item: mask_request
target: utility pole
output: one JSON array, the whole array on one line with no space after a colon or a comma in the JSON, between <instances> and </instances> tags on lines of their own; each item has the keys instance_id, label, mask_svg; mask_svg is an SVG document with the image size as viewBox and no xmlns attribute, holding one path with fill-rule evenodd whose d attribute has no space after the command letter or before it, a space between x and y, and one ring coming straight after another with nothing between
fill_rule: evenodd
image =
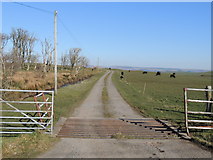
<instances>
[{"instance_id":1,"label":"utility pole","mask_svg":"<svg viewBox=\"0 0 213 160\"><path fill-rule=\"evenodd\" d=\"M57 93L57 11L55 11L54 14L54 61L55 65L54 63L55 67L54 70L55 72L55 76L54 74L55 80L55 96Z\"/></svg>"}]
</instances>

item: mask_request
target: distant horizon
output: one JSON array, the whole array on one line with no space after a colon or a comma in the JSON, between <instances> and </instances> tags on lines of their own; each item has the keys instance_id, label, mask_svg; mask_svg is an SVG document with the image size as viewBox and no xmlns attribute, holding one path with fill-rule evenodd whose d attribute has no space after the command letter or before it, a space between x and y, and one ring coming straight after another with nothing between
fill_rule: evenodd
<instances>
[{"instance_id":1,"label":"distant horizon","mask_svg":"<svg viewBox=\"0 0 213 160\"><path fill-rule=\"evenodd\" d=\"M182 71L186 70L190 71L188 70L195 71L201 71L208 72L213 71L212 69L208 70L209 69L202 69L196 68L198 69L186 68L177 68L167 67L169 68L161 67L146 67L132 66L119 66L115 65L107 66L101 66L101 65L98 67L105 68L115 67L120 68L118 67L123 68L127 68L127 71L129 67L129 69L134 68L139 69L139 70L144 68L145 69L158 69L173 70L182 70ZM90 65L88 66L93 66L93 67L96 65Z\"/></svg>"}]
</instances>

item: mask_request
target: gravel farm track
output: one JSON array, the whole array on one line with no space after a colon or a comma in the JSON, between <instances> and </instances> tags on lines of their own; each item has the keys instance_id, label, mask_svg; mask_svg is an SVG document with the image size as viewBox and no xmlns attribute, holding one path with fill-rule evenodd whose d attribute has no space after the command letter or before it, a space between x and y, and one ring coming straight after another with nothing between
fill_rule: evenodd
<instances>
[{"instance_id":1,"label":"gravel farm track","mask_svg":"<svg viewBox=\"0 0 213 160\"><path fill-rule=\"evenodd\" d=\"M58 143L53 146L45 153L39 156L38 158L212 158L212 153L191 142L180 138L162 139L158 138L154 139L150 138L135 139L131 138L84 138L62 137ZM112 75L114 71L109 71L103 75L94 86L89 95L80 106L76 108L73 114L67 119L85 119L81 122L85 123L91 119L117 119L121 118L136 119L140 119L144 118L136 111L131 108L122 98L115 87L111 80ZM111 116L106 118L104 115L105 109L102 100L102 91L105 84L107 89L108 95L108 102L107 109ZM105 83L103 79L107 78ZM94 128L90 127L90 131Z\"/></svg>"}]
</instances>

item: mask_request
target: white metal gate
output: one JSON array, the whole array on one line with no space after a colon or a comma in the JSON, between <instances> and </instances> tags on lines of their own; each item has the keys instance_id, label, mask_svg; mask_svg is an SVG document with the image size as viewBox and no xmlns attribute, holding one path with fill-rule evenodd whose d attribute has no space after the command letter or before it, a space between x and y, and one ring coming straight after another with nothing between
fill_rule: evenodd
<instances>
[{"instance_id":1,"label":"white metal gate","mask_svg":"<svg viewBox=\"0 0 213 160\"><path fill-rule=\"evenodd\" d=\"M184 101L185 117L185 125L187 134L189 135L189 129L213 129L213 121L211 120L204 120L196 119L192 120L194 119L189 119L189 114L205 115L209 115L209 116L213 115L213 114L210 110L210 112L206 112L190 111L188 109L188 102L205 103L209 103L209 104L213 103L213 101L209 100L200 100L188 99L187 91L197 91L212 92L213 90L211 89L202 89L188 88L184 88ZM197 123L209 124L210 125L205 125L197 126L192 124ZM190 123L191 125L188 124Z\"/></svg>"},{"instance_id":2,"label":"white metal gate","mask_svg":"<svg viewBox=\"0 0 213 160\"><path fill-rule=\"evenodd\" d=\"M42 130L46 133L48 133L52 134L53 128L53 120L54 98L54 91L29 90L16 90L4 89L0 89L1 94L0 99L0 113L1 111L0 132L2 134L11 134L28 133L32 133L36 131L37 130ZM19 96L21 94L29 94L29 97L24 99L25 100L14 100L18 98L17 97L12 95L17 95L18 92ZM5 95L6 92L7 96L3 96L1 95Z\"/></svg>"}]
</instances>

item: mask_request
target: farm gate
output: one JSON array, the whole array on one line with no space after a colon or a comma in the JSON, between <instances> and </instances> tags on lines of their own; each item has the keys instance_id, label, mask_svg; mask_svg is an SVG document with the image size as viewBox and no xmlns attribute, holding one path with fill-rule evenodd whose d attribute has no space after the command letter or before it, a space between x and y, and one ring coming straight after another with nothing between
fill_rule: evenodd
<instances>
[{"instance_id":1,"label":"farm gate","mask_svg":"<svg viewBox=\"0 0 213 160\"><path fill-rule=\"evenodd\" d=\"M213 129L213 120L212 122L211 118L213 114L211 110L211 104L213 103L212 99L208 98L209 99L205 100L189 99L188 96L188 92L186 91L197 91L206 92L208 95L208 91L210 94L213 90L213 89L202 89L188 88L184 88L184 101L185 119L185 125L187 134L189 135L189 130L192 129ZM206 103L207 104L206 111L189 111L188 108L188 102L202 103ZM200 118L192 119L188 119L193 116L190 115L201 115L209 117L206 121L206 119L198 119Z\"/></svg>"},{"instance_id":2,"label":"farm gate","mask_svg":"<svg viewBox=\"0 0 213 160\"><path fill-rule=\"evenodd\" d=\"M4 89L0 89L1 96L0 97L0 112L1 114L0 119L1 117L0 126L0 134L13 134L28 133L32 133L36 131L37 130L41 130L45 133L47 133L52 134L53 128L53 121L54 91L29 90L20 90Z\"/></svg>"}]
</instances>

